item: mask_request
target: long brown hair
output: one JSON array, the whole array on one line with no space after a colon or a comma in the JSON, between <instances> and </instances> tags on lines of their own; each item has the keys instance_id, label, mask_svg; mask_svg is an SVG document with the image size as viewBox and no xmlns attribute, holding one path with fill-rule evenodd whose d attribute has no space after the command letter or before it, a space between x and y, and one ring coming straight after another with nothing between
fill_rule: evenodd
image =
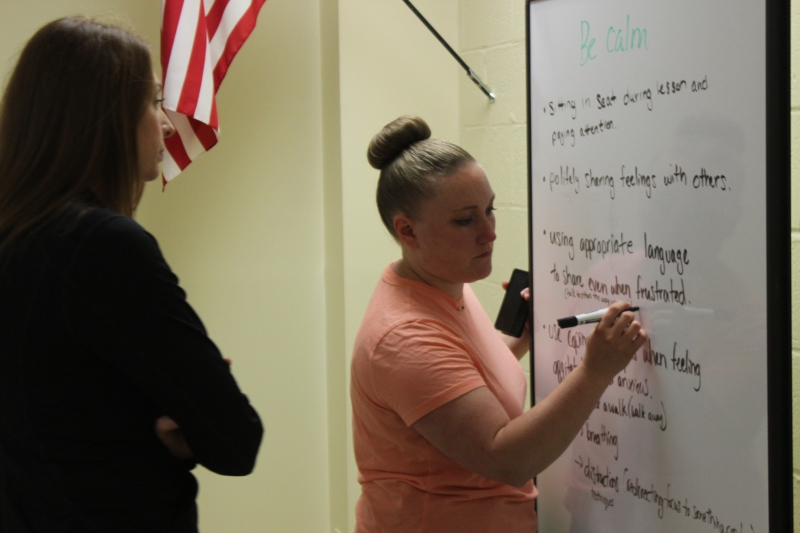
<instances>
[{"instance_id":1,"label":"long brown hair","mask_svg":"<svg viewBox=\"0 0 800 533\"><path fill-rule=\"evenodd\" d=\"M5 249L28 231L51 218L68 204L85 202L84 198L91 195L103 206L128 216L132 215L142 195L143 184L138 175L137 128L153 89L153 73L149 48L138 36L120 27L80 17L58 19L44 26L28 41L10 78L0 106L0 252Z\"/></svg>"},{"instance_id":2,"label":"long brown hair","mask_svg":"<svg viewBox=\"0 0 800 533\"><path fill-rule=\"evenodd\" d=\"M413 116L402 116L389 123L377 134L373 137L368 147L367 156L370 165L381 170L376 195L378 209L383 222L390 234L397 238L393 224L393 218L398 214L403 214L414 219L422 202L434 196L439 182L456 172L464 163L473 162L474 158L464 149L447 141L430 138L431 130L423 119Z\"/></svg>"}]
</instances>

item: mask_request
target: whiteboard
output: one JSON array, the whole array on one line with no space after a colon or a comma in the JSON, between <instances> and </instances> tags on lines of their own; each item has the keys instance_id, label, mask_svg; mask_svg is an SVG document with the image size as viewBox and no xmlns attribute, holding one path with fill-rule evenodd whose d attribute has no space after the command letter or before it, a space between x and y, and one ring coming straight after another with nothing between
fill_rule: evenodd
<instances>
[{"instance_id":1,"label":"whiteboard","mask_svg":"<svg viewBox=\"0 0 800 533\"><path fill-rule=\"evenodd\" d=\"M770 521L770 461L784 461L787 479L791 474L791 458L770 456L768 349L768 236L767 50L765 2L756 1L539 0L528 2L529 132L533 315L532 387L534 404L542 400L580 363L592 325L559 330L556 319L603 308L616 299L640 306L639 317L651 338L626 369L615 378L567 451L537 478L540 533L768 532Z\"/></svg>"}]
</instances>

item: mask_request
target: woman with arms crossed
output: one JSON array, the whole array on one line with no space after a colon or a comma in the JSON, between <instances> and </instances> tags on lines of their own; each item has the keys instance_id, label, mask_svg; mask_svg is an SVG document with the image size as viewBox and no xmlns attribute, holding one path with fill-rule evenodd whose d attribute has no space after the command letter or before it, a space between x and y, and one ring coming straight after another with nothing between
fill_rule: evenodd
<instances>
[{"instance_id":1,"label":"woman with arms crossed","mask_svg":"<svg viewBox=\"0 0 800 533\"><path fill-rule=\"evenodd\" d=\"M154 238L131 219L146 182L159 178L165 138L175 130L161 109L160 89L146 44L126 30L81 18L66 18L45 25L27 43L9 81L0 108L0 370L0 530L4 532L197 532L196 481L190 470L198 463L222 475L246 475L253 469L262 434L260 419L236 384L227 365L188 303Z\"/></svg>"},{"instance_id":2,"label":"woman with arms crossed","mask_svg":"<svg viewBox=\"0 0 800 533\"><path fill-rule=\"evenodd\" d=\"M614 375L621 371L647 338L625 302L614 303L588 339L584 360L547 399L525 412L526 380L517 360L527 352L530 332L518 340L499 334L467 284L487 277L491 273L493 243L495 239L494 194L481 166L461 147L430 137L429 127L417 117L402 117L385 126L371 141L367 156L373 167L381 169L377 198L382 221L401 246L402 257L384 269L356 339L351 372L354 443L362 494L356 506L357 533L438 533L448 531L463 533L531 533L538 529L534 503L537 493L531 479L556 459L572 441Z\"/></svg>"}]
</instances>

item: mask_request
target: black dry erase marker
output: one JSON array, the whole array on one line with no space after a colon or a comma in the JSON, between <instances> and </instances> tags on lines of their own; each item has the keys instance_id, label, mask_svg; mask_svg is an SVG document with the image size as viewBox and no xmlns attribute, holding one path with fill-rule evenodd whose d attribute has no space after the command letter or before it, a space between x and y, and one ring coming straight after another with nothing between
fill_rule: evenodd
<instances>
[{"instance_id":1,"label":"black dry erase marker","mask_svg":"<svg viewBox=\"0 0 800 533\"><path fill-rule=\"evenodd\" d=\"M557 320L558 326L563 329L589 323L598 323L607 310L607 309L602 309L592 312L575 316L563 318ZM624 311L638 311L640 307L632 307Z\"/></svg>"}]
</instances>

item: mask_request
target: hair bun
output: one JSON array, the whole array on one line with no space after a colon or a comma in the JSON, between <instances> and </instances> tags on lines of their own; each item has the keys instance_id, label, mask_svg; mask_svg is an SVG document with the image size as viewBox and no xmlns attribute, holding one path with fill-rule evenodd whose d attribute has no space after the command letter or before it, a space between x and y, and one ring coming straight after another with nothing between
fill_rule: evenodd
<instances>
[{"instance_id":1,"label":"hair bun","mask_svg":"<svg viewBox=\"0 0 800 533\"><path fill-rule=\"evenodd\" d=\"M415 116L404 116L396 119L388 124L377 134L372 139L367 150L367 158L372 168L382 169L394 160L407 148L417 142L430 138L431 130L424 120Z\"/></svg>"}]
</instances>

